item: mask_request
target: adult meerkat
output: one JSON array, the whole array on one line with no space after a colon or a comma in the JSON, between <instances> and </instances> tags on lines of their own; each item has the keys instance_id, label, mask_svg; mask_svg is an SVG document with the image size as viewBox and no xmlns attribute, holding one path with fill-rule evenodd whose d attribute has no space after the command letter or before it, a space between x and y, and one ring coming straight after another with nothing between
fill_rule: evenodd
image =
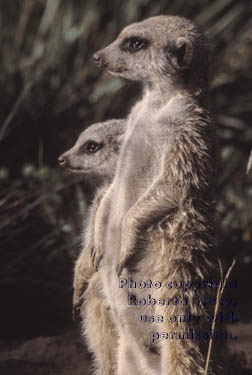
<instances>
[{"instance_id":1,"label":"adult meerkat","mask_svg":"<svg viewBox=\"0 0 252 375\"><path fill-rule=\"evenodd\" d=\"M94 264L98 267L101 261L100 271L105 295L111 306L112 315L119 332L118 375L134 374L191 375L204 374L208 340L194 339L170 339L169 332L180 331L188 333L195 328L193 317L199 317L199 328L209 330L208 315L213 313L213 307L202 302L217 291L207 287L198 289L199 299L195 299L195 291L192 287L184 290L164 288L171 281L198 283L213 277L216 267L214 216L215 134L214 125L206 108L209 73L209 58L208 43L195 24L188 20L174 16L158 16L127 26L114 42L94 55L95 64L106 69L113 75L142 82L144 88L142 97L132 109L127 119L127 126L114 180L102 199L96 216ZM165 305L153 304L141 306L130 303L148 295L145 289L133 289L133 296L128 294L129 288L119 288L119 275L124 279L130 276L137 281L150 279L159 281L163 287L151 293L151 297L166 301ZM138 321L139 314L147 316L162 316L164 320L147 325ZM172 323L168 317L183 315L184 321ZM152 332L165 332L161 340L153 340ZM218 374L216 361L207 374ZM174 303L178 300L188 302L183 304Z\"/></svg>"},{"instance_id":2,"label":"adult meerkat","mask_svg":"<svg viewBox=\"0 0 252 375\"><path fill-rule=\"evenodd\" d=\"M61 155L58 159L60 165L66 167L72 172L84 174L89 180L98 182L100 186L92 204L89 210L88 221L83 236L83 249L79 256L75 265L74 278L73 316L80 312L82 324L82 332L87 342L90 352L93 353L95 374L100 375L112 375L115 373L116 359L116 347L117 335L112 321L110 317L109 307L104 298L101 285L100 274L96 272L90 261L94 240L94 226L95 214L101 198L106 190L114 175L119 151L121 145L126 123L124 120L110 120L105 122L93 124L82 132L74 146L70 149Z\"/></svg>"}]
</instances>

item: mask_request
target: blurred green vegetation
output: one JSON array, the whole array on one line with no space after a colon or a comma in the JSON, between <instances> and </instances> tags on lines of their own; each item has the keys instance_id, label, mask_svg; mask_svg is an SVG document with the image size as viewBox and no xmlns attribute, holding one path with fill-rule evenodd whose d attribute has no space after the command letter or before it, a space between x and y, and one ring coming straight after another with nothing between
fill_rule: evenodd
<instances>
[{"instance_id":1,"label":"blurred green vegetation","mask_svg":"<svg viewBox=\"0 0 252 375\"><path fill-rule=\"evenodd\" d=\"M0 290L7 300L1 316L5 321L14 304L8 289L15 295L15 285L25 286L20 293L29 293L29 286L35 282L38 290L46 291L46 295L67 294L69 306L71 302L71 282L73 261L78 253L82 216L92 194L90 187L81 177L59 170L56 157L74 143L78 134L88 125L94 122L126 116L139 91L139 87L135 84L124 82L97 69L92 62L93 53L111 42L125 25L158 14L175 14L195 20L203 29L212 43L215 60L215 72L211 90L212 109L216 119L219 137L220 159L218 178L218 199L220 256L229 263L234 256L239 256L235 277L243 277L243 285L252 281L250 269L252 264L251 240L252 226L252 171L246 175L246 169L252 142L252 92L251 88L252 34L252 2L245 0L161 0L157 2L149 0L109 0L105 2L76 0L0 0L0 40L1 44L0 75L1 104L0 113ZM22 315L27 311L20 305L18 311Z\"/></svg>"}]
</instances>

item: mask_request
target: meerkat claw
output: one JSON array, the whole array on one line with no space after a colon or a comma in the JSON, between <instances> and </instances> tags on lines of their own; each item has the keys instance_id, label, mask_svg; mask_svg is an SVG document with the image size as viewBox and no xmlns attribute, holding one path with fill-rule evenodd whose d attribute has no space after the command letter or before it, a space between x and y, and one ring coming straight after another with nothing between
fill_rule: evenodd
<instances>
[{"instance_id":1,"label":"meerkat claw","mask_svg":"<svg viewBox=\"0 0 252 375\"><path fill-rule=\"evenodd\" d=\"M91 256L91 263L94 268L95 268L95 250L93 250Z\"/></svg>"},{"instance_id":2,"label":"meerkat claw","mask_svg":"<svg viewBox=\"0 0 252 375\"><path fill-rule=\"evenodd\" d=\"M116 270L117 275L119 278L122 272L125 267L125 262L121 262L117 265Z\"/></svg>"},{"instance_id":3,"label":"meerkat claw","mask_svg":"<svg viewBox=\"0 0 252 375\"><path fill-rule=\"evenodd\" d=\"M97 260L95 260L95 262L94 266L96 270L96 272L98 272L99 266L101 261L103 257L101 254L98 258L97 256Z\"/></svg>"},{"instance_id":4,"label":"meerkat claw","mask_svg":"<svg viewBox=\"0 0 252 375\"><path fill-rule=\"evenodd\" d=\"M79 320L80 315L80 311L81 303L80 303L73 305L72 310L72 319L75 323L76 322Z\"/></svg>"},{"instance_id":5,"label":"meerkat claw","mask_svg":"<svg viewBox=\"0 0 252 375\"><path fill-rule=\"evenodd\" d=\"M91 259L93 259L94 253L94 246L92 246L90 251L90 255Z\"/></svg>"},{"instance_id":6,"label":"meerkat claw","mask_svg":"<svg viewBox=\"0 0 252 375\"><path fill-rule=\"evenodd\" d=\"M93 250L91 257L91 263L92 265L96 270L98 261L99 258L95 250Z\"/></svg>"}]
</instances>

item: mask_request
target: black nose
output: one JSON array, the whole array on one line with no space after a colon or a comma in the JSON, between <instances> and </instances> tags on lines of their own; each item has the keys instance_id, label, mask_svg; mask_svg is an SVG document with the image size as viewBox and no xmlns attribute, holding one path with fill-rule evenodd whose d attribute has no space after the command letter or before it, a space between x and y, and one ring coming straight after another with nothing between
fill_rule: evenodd
<instances>
[{"instance_id":1,"label":"black nose","mask_svg":"<svg viewBox=\"0 0 252 375\"><path fill-rule=\"evenodd\" d=\"M101 55L99 52L96 52L93 56L94 61L97 66L100 67L102 66L103 62Z\"/></svg>"},{"instance_id":2,"label":"black nose","mask_svg":"<svg viewBox=\"0 0 252 375\"><path fill-rule=\"evenodd\" d=\"M58 164L61 166L65 166L66 164L66 160L64 156L64 154L63 154L59 156L58 159Z\"/></svg>"}]
</instances>

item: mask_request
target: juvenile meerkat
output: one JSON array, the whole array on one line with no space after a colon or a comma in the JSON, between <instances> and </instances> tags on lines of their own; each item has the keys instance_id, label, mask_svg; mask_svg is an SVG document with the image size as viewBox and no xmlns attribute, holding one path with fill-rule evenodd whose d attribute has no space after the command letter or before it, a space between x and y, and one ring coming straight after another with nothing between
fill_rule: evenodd
<instances>
[{"instance_id":1,"label":"juvenile meerkat","mask_svg":"<svg viewBox=\"0 0 252 375\"><path fill-rule=\"evenodd\" d=\"M97 189L95 197L89 211L87 224L84 228L83 239L83 250L78 259L75 268L74 291L74 297L73 301L74 307L79 305L83 289L87 281L94 272L93 266L89 262L93 246L94 234L94 220L96 211L100 201L109 184L112 180L114 175L119 152L125 130L125 120L120 119L116 120L110 120L100 123L96 123L90 126L81 133L73 147L59 156L58 161L59 165L68 168L71 172L83 174L90 181L96 182L95 188Z\"/></svg>"},{"instance_id":2,"label":"juvenile meerkat","mask_svg":"<svg viewBox=\"0 0 252 375\"><path fill-rule=\"evenodd\" d=\"M112 179L114 175L119 151L121 145L126 123L124 120L109 120L105 122L93 124L82 132L78 139L73 147L61 155L58 159L60 165L66 167L72 172L84 174L90 181L94 180L100 184L93 202L89 210L88 221L83 236L83 249L79 256L75 265L74 278L73 316L80 312L82 324L82 333L86 340L88 347L94 358L94 367L96 375L112 375L115 373L116 359L116 346L117 336L115 328L110 316L109 306L104 299L101 285L100 274L96 272L90 261L91 254L94 240L94 226L95 214L101 198Z\"/></svg>"},{"instance_id":3,"label":"juvenile meerkat","mask_svg":"<svg viewBox=\"0 0 252 375\"><path fill-rule=\"evenodd\" d=\"M110 183L113 178L114 174L111 170L115 170L117 162L117 156L119 153L126 125L124 119L113 119L91 125L80 134L75 144L68 150L58 157L58 161L59 165L68 168L71 172L83 174L83 175L90 180L100 180L101 184Z\"/></svg>"},{"instance_id":4,"label":"juvenile meerkat","mask_svg":"<svg viewBox=\"0 0 252 375\"><path fill-rule=\"evenodd\" d=\"M155 291L153 297L166 301L162 307L155 302L141 306L133 304L127 288L119 288L118 275L125 279L130 276L135 280L159 280L163 286L174 280L194 283L214 278L217 267L215 251L215 206L214 187L215 165L215 132L214 125L206 107L209 75L209 56L208 43L195 24L188 20L174 16L158 16L127 26L114 42L93 56L97 66L106 68L112 75L143 82L143 96L132 109L127 119L127 126L114 180L102 198L96 216L94 263L97 267L101 261L100 273L103 281L103 288L119 333L118 375L134 374L199 375L204 373L208 340L194 339L170 339L169 332L182 331L185 335L195 328L192 316L199 317L199 329L209 330L208 316L213 313L213 306L206 305L202 302L212 296L213 290L206 287L198 291L198 305L192 287L186 290L162 288ZM140 314L147 316L163 316L163 323L157 322L147 325L137 321ZM134 289L133 302L149 294L143 289ZM212 361L208 374L218 374L219 362ZM151 332L165 332L161 340L151 340ZM174 324L167 318L182 315L188 318ZM188 303L176 304L177 299Z\"/></svg>"}]
</instances>

